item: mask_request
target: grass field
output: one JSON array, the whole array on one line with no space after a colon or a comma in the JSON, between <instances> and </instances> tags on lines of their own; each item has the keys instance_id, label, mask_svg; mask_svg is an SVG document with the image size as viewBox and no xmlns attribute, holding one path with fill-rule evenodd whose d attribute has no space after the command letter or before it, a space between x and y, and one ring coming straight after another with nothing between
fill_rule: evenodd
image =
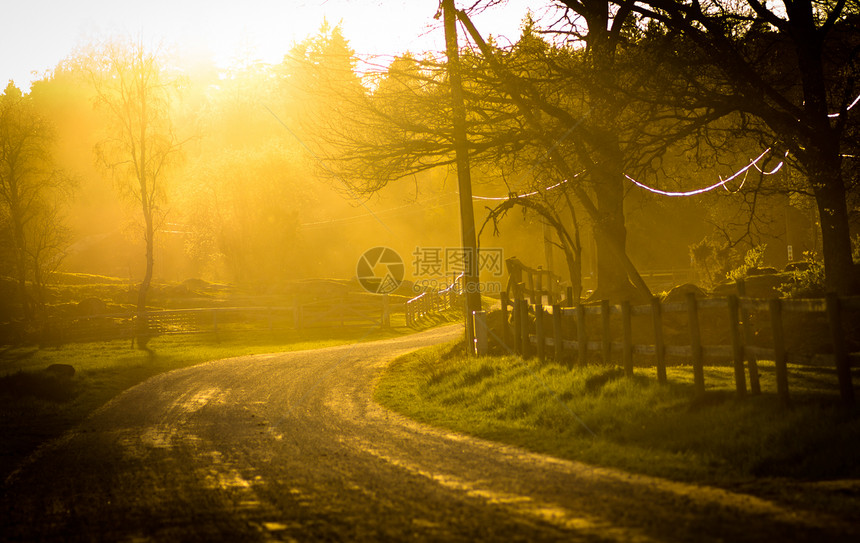
<instances>
[{"instance_id":1,"label":"grass field","mask_svg":"<svg viewBox=\"0 0 860 543\"><path fill-rule=\"evenodd\" d=\"M785 495L792 492L810 495L808 481L860 479L860 463L856 461L860 438L860 417L857 409L840 407L836 373L828 369L791 367L792 408L781 405L774 392L773 365L761 361L764 395L739 399L735 398L732 367L706 367L707 392L703 397L695 394L690 366L669 367L669 385L657 384L655 371L637 367L634 379L625 378L621 368L596 365L572 370L552 362L541 363L512 356L475 358L462 355L458 346L448 345L426 349L400 358L389 367L374 393L378 402L415 420L563 458L678 480L745 488L752 484L759 493ZM860 482L855 481L847 497L837 508L860 506ZM817 499L822 508L833 496L825 492Z\"/></svg>"},{"instance_id":2,"label":"grass field","mask_svg":"<svg viewBox=\"0 0 860 543\"><path fill-rule=\"evenodd\" d=\"M0 348L0 447L0 482L29 454L43 443L60 435L80 422L91 412L121 392L157 374L211 360L245 355L321 348L329 346L401 336L418 330L406 327L401 314L392 316L392 328L348 327L311 328L300 330L220 330L218 334L169 335L154 338L148 344L149 352L133 349L129 340L70 344L56 347L42 348L33 347ZM53 378L43 371L48 365L57 364L71 364L76 370L75 376L68 380ZM451 313L423 320L421 329L449 322L457 315Z\"/></svg>"}]
</instances>

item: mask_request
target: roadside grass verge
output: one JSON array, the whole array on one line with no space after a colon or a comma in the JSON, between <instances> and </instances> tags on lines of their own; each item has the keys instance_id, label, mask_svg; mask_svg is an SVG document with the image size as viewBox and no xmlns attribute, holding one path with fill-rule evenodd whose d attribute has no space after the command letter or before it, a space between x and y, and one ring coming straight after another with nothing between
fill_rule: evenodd
<instances>
[{"instance_id":1,"label":"roadside grass verge","mask_svg":"<svg viewBox=\"0 0 860 543\"><path fill-rule=\"evenodd\" d=\"M149 351L133 349L129 340L68 344L56 347L0 347L0 436L0 483L4 480L21 461L43 443L74 427L93 411L123 391L157 374L217 359L248 355L322 348L337 345L396 337L449 323L459 315L453 313L427 317L415 328L405 327L403 315L393 315L391 328L345 327L310 328L301 330L221 330L217 335L213 333L162 336L154 338L148 344ZM72 379L55 378L42 370L52 364L71 364L76 370Z\"/></svg>"},{"instance_id":2,"label":"roadside grass verge","mask_svg":"<svg viewBox=\"0 0 860 543\"><path fill-rule=\"evenodd\" d=\"M803 482L860 478L860 464L856 460L860 444L860 419L858 410L839 406L835 372L825 368L790 367L792 407L782 406L774 392L738 399L734 394L733 367L706 367L707 391L703 397L695 394L690 366L668 367L669 384L659 385L655 369L637 368L634 379L626 379L621 368L596 365L571 369L550 361L524 360L516 356L466 357L458 346L450 344L414 352L393 362L382 376L374 395L378 402L417 421L567 459L677 480L745 488L752 483L758 493L783 495L798 491ZM773 363L760 362L763 391L775 391ZM855 516L860 502L860 482L850 490Z\"/></svg>"}]
</instances>

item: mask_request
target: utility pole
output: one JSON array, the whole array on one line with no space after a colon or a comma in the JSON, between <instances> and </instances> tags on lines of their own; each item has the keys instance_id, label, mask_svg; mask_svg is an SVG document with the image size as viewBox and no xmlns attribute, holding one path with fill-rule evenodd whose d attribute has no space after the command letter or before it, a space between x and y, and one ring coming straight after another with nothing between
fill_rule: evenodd
<instances>
[{"instance_id":1,"label":"utility pole","mask_svg":"<svg viewBox=\"0 0 860 543\"><path fill-rule=\"evenodd\" d=\"M471 351L475 335L472 323L472 312L481 310L481 299L478 282L478 254L472 197L468 141L466 131L466 113L463 94L456 24L457 20L454 0L441 0L443 14L447 60L447 68L451 91L453 119L452 119L458 179L462 242L464 257L465 273L464 277L465 323L467 345Z\"/></svg>"}]
</instances>

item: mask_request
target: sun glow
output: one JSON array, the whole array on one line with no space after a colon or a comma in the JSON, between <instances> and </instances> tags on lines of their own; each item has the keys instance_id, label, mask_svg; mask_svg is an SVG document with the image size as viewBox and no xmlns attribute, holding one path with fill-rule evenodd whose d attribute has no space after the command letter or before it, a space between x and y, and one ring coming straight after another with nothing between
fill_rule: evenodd
<instances>
[{"instance_id":1,"label":"sun glow","mask_svg":"<svg viewBox=\"0 0 860 543\"><path fill-rule=\"evenodd\" d=\"M396 0L359 1L355 0L303 0L293 1L247 0L240 2L221 0L152 0L145 4L111 0L79 0L75 2L57 2L53 0L31 0L6 7L0 26L0 83L12 79L25 88L43 73L53 68L80 45L107 37L122 35L138 37L148 43L160 43L187 59L210 59L217 67L226 68L238 62L257 61L274 64L280 62L294 44L317 32L325 19L332 25L340 24L353 49L361 55L393 55L407 51L442 50L442 30L433 18L438 1L413 2ZM504 9L491 10L476 17L476 23L486 33L516 39L521 21L526 12L527 0L511 1Z\"/></svg>"}]
</instances>

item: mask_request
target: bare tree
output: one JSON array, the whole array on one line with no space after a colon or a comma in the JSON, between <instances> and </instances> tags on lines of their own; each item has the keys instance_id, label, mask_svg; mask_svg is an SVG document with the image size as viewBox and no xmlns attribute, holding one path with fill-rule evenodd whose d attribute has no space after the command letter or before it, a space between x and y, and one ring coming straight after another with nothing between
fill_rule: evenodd
<instances>
[{"instance_id":1,"label":"bare tree","mask_svg":"<svg viewBox=\"0 0 860 543\"><path fill-rule=\"evenodd\" d=\"M547 160L556 179L574 178L574 164L586 163L590 171L571 186L571 194L579 201L601 237L600 249L603 265L600 269L603 296L627 299L637 291L646 296L650 293L626 253L623 209L624 181L608 127L598 134L597 123L583 123L589 109L567 73L551 73L554 67L541 58L543 54L571 55L570 51L548 51L551 46L530 32L507 52L483 41L463 11L456 14L480 49L480 54L465 48L461 53L469 157L472 164L497 170L503 165L511 171L532 169L535 162ZM420 59L409 56L397 58L372 90L361 95L344 96L361 115L317 129L318 141L325 141L334 152L329 168L360 192L375 192L392 180L440 166L451 166L455 161L455 146L450 124L452 106L447 99L448 80L443 60L427 55ZM568 160L570 150L582 157ZM601 96L602 87L593 92Z\"/></svg>"},{"instance_id":2,"label":"bare tree","mask_svg":"<svg viewBox=\"0 0 860 543\"><path fill-rule=\"evenodd\" d=\"M183 143L176 134L171 115L171 100L178 89L178 80L167 73L158 54L147 50L141 42L116 41L107 43L91 51L86 59L87 72L96 94L98 105L104 108L110 120L108 134L98 145L96 150L99 160L112 174L121 192L129 197L140 206L143 221L146 267L145 274L138 291L137 310L142 314L146 308L146 300L153 274L156 225L162 219L168 168L177 156Z\"/></svg>"},{"instance_id":3,"label":"bare tree","mask_svg":"<svg viewBox=\"0 0 860 543\"><path fill-rule=\"evenodd\" d=\"M565 222L561 215L559 202L555 201L547 195L546 191L537 191L531 195L521 196L514 194L491 209L488 206L488 214L479 232L479 238L488 224L493 222L494 236L499 234L499 222L511 210L516 207L533 212L539 216L543 222L555 232L560 241L556 244L564 253L569 275L574 300L580 300L582 292L582 248L580 240L580 232L575 209L570 197L566 192L558 191L566 205L571 215L570 228Z\"/></svg>"}]
</instances>

